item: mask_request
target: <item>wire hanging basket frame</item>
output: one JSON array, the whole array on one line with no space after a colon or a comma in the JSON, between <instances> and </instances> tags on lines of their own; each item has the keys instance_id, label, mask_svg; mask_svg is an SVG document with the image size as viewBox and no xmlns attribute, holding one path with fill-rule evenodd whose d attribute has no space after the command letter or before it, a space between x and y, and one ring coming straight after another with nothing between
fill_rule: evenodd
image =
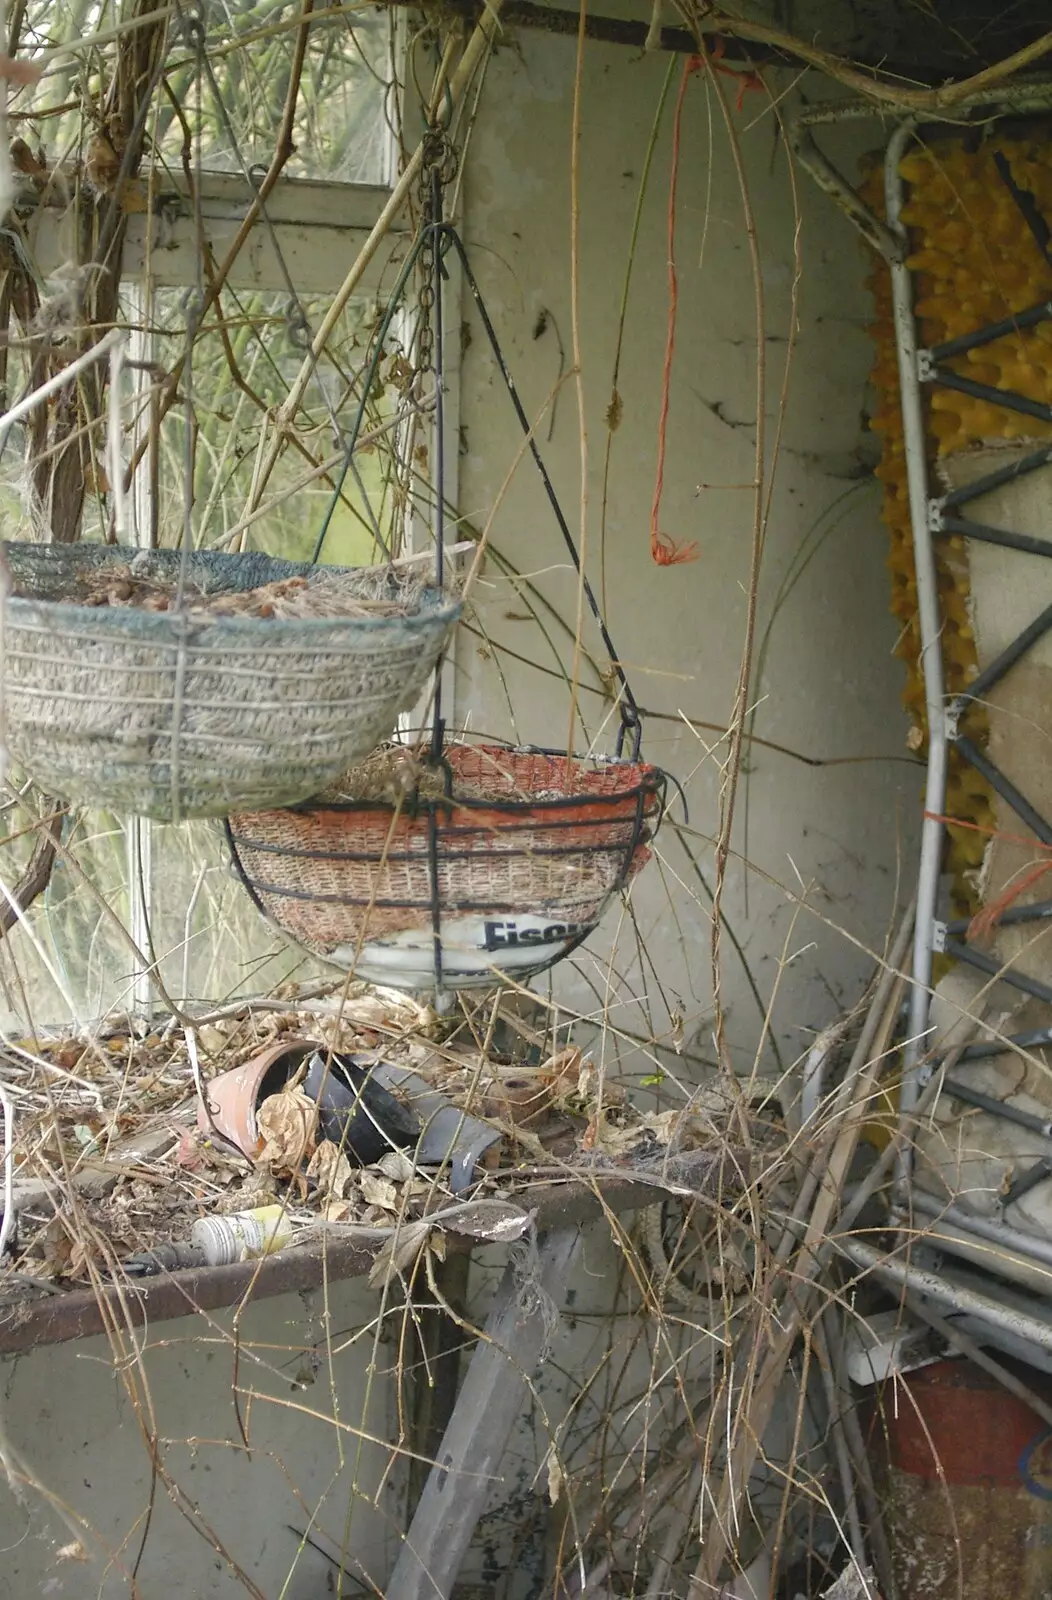
<instances>
[{"instance_id":1,"label":"wire hanging basket frame","mask_svg":"<svg viewBox=\"0 0 1052 1600\"><path fill-rule=\"evenodd\" d=\"M62 799L171 822L293 803L315 794L392 733L398 716L421 692L462 609L449 596L386 567L346 569L279 560L256 553L123 549L119 546L14 544L3 546L14 596L6 600L2 668L6 739L11 758L46 790ZM130 571L144 581L175 584L181 579L211 597L235 595L296 577L318 598L313 614L300 618L157 611L78 602L76 596L113 573Z\"/></svg>"},{"instance_id":2,"label":"wire hanging basket frame","mask_svg":"<svg viewBox=\"0 0 1052 1600\"><path fill-rule=\"evenodd\" d=\"M399 803L321 798L300 807L229 818L225 829L235 869L254 902L271 923L315 955L366 980L417 991L492 987L505 974L523 982L574 951L593 930L611 899L644 865L665 805L666 778L654 767L528 749L461 744L444 751L448 791L436 798L412 794Z\"/></svg>"},{"instance_id":3,"label":"wire hanging basket frame","mask_svg":"<svg viewBox=\"0 0 1052 1600\"><path fill-rule=\"evenodd\" d=\"M9 543L0 548L0 765L8 756L49 793L61 799L167 822L224 816L233 810L294 803L318 791L394 732L399 715L413 704L435 668L462 608L444 584L440 550L433 587L408 576L389 559L386 568L318 568L324 528L310 563L288 562L255 552L223 553L193 548L194 460L193 346L204 309L201 272L189 309L182 372L186 441L182 540L178 550L130 549L118 545ZM0 453L16 422L106 354L112 359L108 437L115 533L124 530L124 482L116 407L124 332L115 330L0 416ZM227 605L220 616L208 602L300 579L311 602L272 615ZM362 393L345 460L348 469L383 345L381 340ZM167 586L171 599L151 610L137 603L138 579ZM200 23L189 18L186 31L201 73L207 72ZM106 592L108 574L133 591L116 602ZM290 298L302 323L304 311L290 282Z\"/></svg>"},{"instance_id":4,"label":"wire hanging basket frame","mask_svg":"<svg viewBox=\"0 0 1052 1600\"><path fill-rule=\"evenodd\" d=\"M436 668L430 748L418 776L398 798L372 798L366 770L347 772L335 793L293 808L228 817L226 834L235 870L259 909L278 929L317 956L362 978L418 991L491 987L505 977L523 982L570 954L592 933L609 902L645 864L665 808L667 776L640 760L641 718L521 403L459 235L441 219L442 148L436 145L422 231L407 257L377 337L378 348L415 262L424 259L427 309L434 312L436 459L435 506L436 571L441 582L444 514L444 443L441 286L445 252L455 251L537 470L610 658L619 687L617 755L611 759L502 745L446 743L439 674ZM326 518L315 553L318 557L328 524ZM344 457L349 465L354 434Z\"/></svg>"}]
</instances>

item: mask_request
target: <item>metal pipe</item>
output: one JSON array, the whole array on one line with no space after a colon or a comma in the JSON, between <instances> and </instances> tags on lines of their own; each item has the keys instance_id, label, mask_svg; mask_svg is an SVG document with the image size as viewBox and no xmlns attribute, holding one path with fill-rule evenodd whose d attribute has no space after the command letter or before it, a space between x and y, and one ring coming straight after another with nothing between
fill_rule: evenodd
<instances>
[{"instance_id":1,"label":"metal pipe","mask_svg":"<svg viewBox=\"0 0 1052 1600\"><path fill-rule=\"evenodd\" d=\"M1025 1234L1008 1224L1000 1223L962 1211L952 1203L946 1203L915 1189L910 1197L910 1210L929 1216L940 1218L980 1238L1052 1267L1052 1242Z\"/></svg>"},{"instance_id":2,"label":"metal pipe","mask_svg":"<svg viewBox=\"0 0 1052 1600\"><path fill-rule=\"evenodd\" d=\"M958 534L967 538L1044 557L1052 556L1052 542L1031 536L1000 529L965 518L941 515L938 527L932 530L937 534L944 535Z\"/></svg>"},{"instance_id":3,"label":"metal pipe","mask_svg":"<svg viewBox=\"0 0 1052 1600\"><path fill-rule=\"evenodd\" d=\"M929 348L928 354L932 362L937 363L991 343L1002 337L1036 325L1052 317L1052 300L1047 300L995 322L985 324L977 330Z\"/></svg>"},{"instance_id":4,"label":"metal pipe","mask_svg":"<svg viewBox=\"0 0 1052 1600\"><path fill-rule=\"evenodd\" d=\"M842 1495L847 1541L859 1573L865 1574L868 1562L858 1503L858 1494L842 1415L841 1398L836 1386L833 1364L822 1318L816 1318L813 1329L813 1336L827 1407L830 1430ZM863 1600L877 1600L875 1589L864 1577Z\"/></svg>"},{"instance_id":5,"label":"metal pipe","mask_svg":"<svg viewBox=\"0 0 1052 1600\"><path fill-rule=\"evenodd\" d=\"M100 360L125 339L126 335L122 329L112 329L100 341L8 409L0 418L0 453L14 424L30 414L41 404L69 384L91 365Z\"/></svg>"},{"instance_id":6,"label":"metal pipe","mask_svg":"<svg viewBox=\"0 0 1052 1600\"><path fill-rule=\"evenodd\" d=\"M988 1058L1006 1053L1010 1049L1024 1052L1042 1048L1052 1044L1052 1028L1043 1028L981 1042L968 1046L961 1054L961 1062Z\"/></svg>"},{"instance_id":7,"label":"metal pipe","mask_svg":"<svg viewBox=\"0 0 1052 1600\"><path fill-rule=\"evenodd\" d=\"M829 194L871 245L890 262L903 259L901 231L895 227L889 214L887 221L875 215L850 182L838 171L818 147L811 131L816 126L859 120L887 119L890 108L862 98L855 100L839 100L810 107L787 119L787 140L791 150L817 186ZM967 108L1001 105L1019 114L1047 110L1052 100L1052 80L1038 79L1020 83L1001 83L957 103L945 118L958 126ZM919 117L921 123L940 123L938 111Z\"/></svg>"},{"instance_id":8,"label":"metal pipe","mask_svg":"<svg viewBox=\"0 0 1052 1600\"><path fill-rule=\"evenodd\" d=\"M998 927L1002 927L1052 918L1052 899L1021 906L1009 907L998 915ZM966 934L972 919L965 918L949 921L945 925L946 933L951 935ZM1048 547L1052 553L1052 544Z\"/></svg>"},{"instance_id":9,"label":"metal pipe","mask_svg":"<svg viewBox=\"0 0 1052 1600\"><path fill-rule=\"evenodd\" d=\"M833 1118L845 1108L852 1093L857 1090L857 1080L870 1063L873 1050L883 1025L889 1038L901 988L901 968L915 925L915 902L907 910L878 981L849 1064L830 1109ZM816 1150L804 1175L791 1212L783 1222L781 1235L775 1248L775 1260L784 1266L796 1242L806 1236L807 1218L816 1193L825 1179L830 1148L823 1145ZM886 1044L886 1038L880 1048L881 1053Z\"/></svg>"},{"instance_id":10,"label":"metal pipe","mask_svg":"<svg viewBox=\"0 0 1052 1600\"><path fill-rule=\"evenodd\" d=\"M1038 1116L945 1076L941 1085L942 1092L969 1105L1021 1127L1047 1140L1052 1140L1052 1121Z\"/></svg>"},{"instance_id":11,"label":"metal pipe","mask_svg":"<svg viewBox=\"0 0 1052 1600\"><path fill-rule=\"evenodd\" d=\"M1052 1294L1052 1267L1029 1259L1007 1249L1003 1243L996 1247L977 1237L966 1229L948 1221L940 1216L926 1220L921 1231L912 1234L913 1243L920 1245L928 1245L960 1258L981 1269L1011 1280L1039 1294L1047 1296ZM903 1232L911 1226L908 1210L898 1209L894 1214L896 1224Z\"/></svg>"},{"instance_id":12,"label":"metal pipe","mask_svg":"<svg viewBox=\"0 0 1052 1600\"><path fill-rule=\"evenodd\" d=\"M1039 1185L1045 1182L1052 1174L1052 1156L1047 1155L1042 1157L1017 1178L1013 1182L1002 1198L1002 1208L1006 1209L1023 1198Z\"/></svg>"},{"instance_id":13,"label":"metal pipe","mask_svg":"<svg viewBox=\"0 0 1052 1600\"><path fill-rule=\"evenodd\" d=\"M800 1115L801 1128L806 1127L817 1115L824 1092L826 1071L831 1057L847 1030L844 1018L818 1034L805 1060L801 1082Z\"/></svg>"},{"instance_id":14,"label":"metal pipe","mask_svg":"<svg viewBox=\"0 0 1052 1600\"><path fill-rule=\"evenodd\" d=\"M1032 400L1008 390L1004 390L968 379L946 368L934 368L928 380L948 389L1045 422L1052 421L1052 406Z\"/></svg>"},{"instance_id":15,"label":"metal pipe","mask_svg":"<svg viewBox=\"0 0 1052 1600\"><path fill-rule=\"evenodd\" d=\"M811 130L803 118L789 119L788 140L793 154L815 183L831 197L872 247L890 261L901 253L901 240L869 207L855 189L819 148Z\"/></svg>"},{"instance_id":16,"label":"metal pipe","mask_svg":"<svg viewBox=\"0 0 1052 1600\"><path fill-rule=\"evenodd\" d=\"M915 1108L919 1091L917 1068L928 1036L934 931L942 850L945 802L948 752L940 621L934 545L928 515L927 457L910 274L906 261L907 236L902 221L903 198L900 165L915 123L903 122L889 139L884 166L886 223L900 243L900 251L889 261L892 289L921 643L920 664L923 673L928 730L928 758L918 880L907 1041L904 1048L904 1073L900 1096L900 1118L904 1124ZM905 1179L909 1165L908 1147L903 1145L899 1176Z\"/></svg>"},{"instance_id":17,"label":"metal pipe","mask_svg":"<svg viewBox=\"0 0 1052 1600\"><path fill-rule=\"evenodd\" d=\"M1038 980L963 943L945 937L942 946L943 951L954 958L1047 1004L1052 1004L1052 988Z\"/></svg>"},{"instance_id":18,"label":"metal pipe","mask_svg":"<svg viewBox=\"0 0 1052 1600\"><path fill-rule=\"evenodd\" d=\"M1030 648L1041 637L1052 628L1052 604L1043 610L977 677L954 701L953 711L963 710L971 700L981 699L989 688L1000 680L1007 672Z\"/></svg>"},{"instance_id":19,"label":"metal pipe","mask_svg":"<svg viewBox=\"0 0 1052 1600\"><path fill-rule=\"evenodd\" d=\"M974 1341L967 1333L942 1317L907 1289L904 1296L906 1305L913 1314L928 1325L970 1361L990 1374L1007 1390L1028 1406L1047 1423L1052 1425L1052 1406Z\"/></svg>"},{"instance_id":20,"label":"metal pipe","mask_svg":"<svg viewBox=\"0 0 1052 1600\"><path fill-rule=\"evenodd\" d=\"M942 497L941 504L944 509L953 508L966 504L996 489L1013 483L1020 477L1038 469L1052 461L1052 445L1048 445L1003 468L998 469L951 491Z\"/></svg>"},{"instance_id":21,"label":"metal pipe","mask_svg":"<svg viewBox=\"0 0 1052 1600\"><path fill-rule=\"evenodd\" d=\"M954 741L959 752L969 763L1012 808L1043 845L1052 846L1052 828L1036 809L996 765L986 757L967 736L958 736Z\"/></svg>"},{"instance_id":22,"label":"metal pipe","mask_svg":"<svg viewBox=\"0 0 1052 1600\"><path fill-rule=\"evenodd\" d=\"M826 1340L832 1359L842 1425L865 1514L870 1546L884 1600L900 1600L894 1573L889 1541L859 1417L857 1404L847 1369L843 1321L837 1305L831 1305L825 1314Z\"/></svg>"},{"instance_id":23,"label":"metal pipe","mask_svg":"<svg viewBox=\"0 0 1052 1600\"><path fill-rule=\"evenodd\" d=\"M897 1257L891 1257L858 1239L836 1238L833 1242L837 1250L863 1272L870 1272L877 1278L897 1288L907 1288L914 1294L926 1297L957 1312L977 1317L1015 1337L1026 1340L1044 1350L1052 1352L1052 1324L1007 1306L988 1296L963 1285L950 1283L936 1274Z\"/></svg>"}]
</instances>

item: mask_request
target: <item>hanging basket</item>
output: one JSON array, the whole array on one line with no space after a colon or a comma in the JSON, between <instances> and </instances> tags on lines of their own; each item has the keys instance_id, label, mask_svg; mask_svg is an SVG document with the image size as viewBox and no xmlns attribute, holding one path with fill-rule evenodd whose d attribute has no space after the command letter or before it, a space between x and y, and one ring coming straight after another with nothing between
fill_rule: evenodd
<instances>
[{"instance_id":1,"label":"hanging basket","mask_svg":"<svg viewBox=\"0 0 1052 1600\"><path fill-rule=\"evenodd\" d=\"M381 752L341 782L339 791L297 808L231 816L226 825L235 868L260 910L283 931L314 954L369 981L417 990L491 987L505 972L521 982L567 955L592 932L611 897L644 865L664 806L665 776L654 767L490 746L458 745L445 750L446 769L424 768L411 792L396 802L405 753Z\"/></svg>"},{"instance_id":2,"label":"hanging basket","mask_svg":"<svg viewBox=\"0 0 1052 1600\"><path fill-rule=\"evenodd\" d=\"M182 609L166 609L166 591L174 595L182 561L179 551L139 551L110 546L6 544L12 591L3 625L3 697L9 755L49 793L69 801L170 821L290 804L316 793L393 733L397 717L421 692L461 609L449 596L387 569L320 568L263 556L194 552L189 556ZM255 592L275 584L282 598L275 605Z\"/></svg>"}]
</instances>

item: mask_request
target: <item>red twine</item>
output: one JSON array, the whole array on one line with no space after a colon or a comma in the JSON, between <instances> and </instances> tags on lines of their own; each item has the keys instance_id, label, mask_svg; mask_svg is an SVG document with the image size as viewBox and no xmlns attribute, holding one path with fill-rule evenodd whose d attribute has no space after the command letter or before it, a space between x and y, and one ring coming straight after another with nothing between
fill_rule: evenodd
<instances>
[{"instance_id":1,"label":"red twine","mask_svg":"<svg viewBox=\"0 0 1052 1600\"><path fill-rule=\"evenodd\" d=\"M681 138L682 113L688 80L706 65L706 60L694 54L685 60L674 113L670 183L667 216L668 312L658 431L656 475L650 522L650 555L655 564L665 567L690 562L698 558L697 542L678 546L658 525L663 491L667 428L678 301L678 281L675 263L676 204ZM723 41L718 39L707 63L714 71L737 78L739 85L736 107L741 111L745 93L751 89L763 90L764 84L757 74L740 72L719 62L723 52Z\"/></svg>"},{"instance_id":2,"label":"red twine","mask_svg":"<svg viewBox=\"0 0 1052 1600\"><path fill-rule=\"evenodd\" d=\"M995 930L1005 912L1030 888L1048 872L1052 870L1052 859L1035 862L994 901L976 914L969 924L966 935L969 941L980 943ZM1012 834L981 824L925 811L925 819L939 822L947 826L982 833L993 839L1019 844L1037 850L1048 851L1052 848L1037 841Z\"/></svg>"}]
</instances>

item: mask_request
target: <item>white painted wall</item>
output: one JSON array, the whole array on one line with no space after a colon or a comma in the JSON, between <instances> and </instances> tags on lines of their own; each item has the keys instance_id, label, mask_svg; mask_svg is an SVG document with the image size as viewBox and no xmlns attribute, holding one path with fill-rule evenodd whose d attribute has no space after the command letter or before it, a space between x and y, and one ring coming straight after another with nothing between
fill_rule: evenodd
<instances>
[{"instance_id":1,"label":"white painted wall","mask_svg":"<svg viewBox=\"0 0 1052 1600\"><path fill-rule=\"evenodd\" d=\"M862 419L871 356L864 247L830 201L798 175L802 264L797 337L760 594L758 638L765 637L779 589L821 516L827 531L774 624L756 693L758 735L815 758L868 757L863 764L812 767L761 747L751 749L733 845L773 879L810 899L795 925L786 895L757 875L733 866L724 905L766 999L772 993L783 948L796 957L781 981L775 1028L790 1061L857 990L868 962L857 946L822 924L825 917L868 945L882 939L894 902L897 850L909 873L920 776L899 760L906 752L877 484L857 475L870 447ZM677 541L698 541L697 562L659 569L647 551L667 313L666 217L676 65L643 211L619 380L625 415L613 441L604 554L608 624L642 703L669 719L648 724L644 752L686 783L693 827L706 836L716 829L719 774L711 730L687 731L679 713L724 727L730 714L743 634L752 509L753 469L756 368L755 298L740 193L718 107L703 78L689 82L683 117L677 239L679 306L661 526ZM570 170L575 41L523 32L491 62L465 174L464 227L473 262L529 415L535 416L560 372L557 330L570 366ZM580 265L582 366L588 446L588 572L601 585L602 472L619 306L641 168L668 61L611 46L588 45L582 89ZM708 914L674 880L691 874L671 829L659 843L667 874L653 863L635 888L634 903L656 972L643 983L630 929L617 942L619 1024L640 1034L670 1034L669 1010L681 1013L687 1046L712 1058ZM769 428L782 384L793 278L794 194L784 149L762 94L749 93L737 118L762 257ZM471 308L462 389L461 511L484 522L513 460L520 435ZM522 464L494 523L493 542L573 621L577 596L558 533L532 466ZM564 746L570 718L566 686L497 652L522 739ZM457 705L481 729L511 732L504 686L473 640L461 635ZM572 527L579 526L580 477L577 402L572 380L561 388L546 458ZM483 603L486 630L528 661L553 666L551 650L508 582L495 581ZM724 940L728 1037L740 1066L753 1060L761 1020L733 951ZM608 980L603 960L618 929L615 912L579 965L601 991ZM596 1008L587 980L560 970L557 988L582 1010ZM829 149L850 164L870 133L836 131ZM696 839L702 869L711 884L712 849ZM583 697L591 732L600 702ZM548 331L534 338L540 311L550 312ZM647 988L652 1023L636 998ZM594 627L585 642L603 656Z\"/></svg>"},{"instance_id":2,"label":"white painted wall","mask_svg":"<svg viewBox=\"0 0 1052 1600\"><path fill-rule=\"evenodd\" d=\"M750 856L776 881L808 889L812 908L796 921L784 893L754 874L745 913L743 872L735 866L725 904L765 995L771 994L783 946L796 955L780 986L776 1028L790 1058L856 993L868 966L860 947L822 924L824 916L865 945L880 941L893 907L897 865L912 871L912 825L920 802L917 773L893 759L905 751L876 486L848 479L864 446L861 418L869 359L864 255L847 223L800 178L803 272L796 352L760 602L761 633L808 530L839 501L840 512L776 620L759 687L758 733L826 761L864 755L866 763L810 767L765 749L749 753ZM620 380L625 417L614 440L605 554L609 621L625 661L651 669L633 672L641 702L672 719L648 726L646 753L685 780L696 830L714 830L719 773L702 740L676 723L679 712L722 725L730 710L742 635L751 496L735 487L752 477L755 353L754 297L737 188L718 114L698 79L687 90L679 208L680 307L662 524L674 538L699 541L699 561L664 571L650 564L647 543L666 310L664 217L671 124L666 114L644 212ZM355 1549L375 1576L393 1556L397 1473L368 1510L388 1452L368 1445L360 1472L337 1461L335 1429L273 1404L255 1404L252 1463L236 1450L229 1343L187 1322L152 1330L146 1365L163 1435L224 1442L172 1450L181 1475L269 1600L326 1594L326 1563L308 1554L284 1588L295 1546L284 1525L299 1520L290 1478L338 1537L351 1484L357 1481ZM560 368L554 328L533 339L539 310L548 309L569 356L569 190L573 41L526 34L503 47L492 64L471 141L464 188L466 238L529 412L540 406ZM583 373L589 441L589 569L598 582L600 477L616 318L639 175L666 62L590 45L583 85L581 258ZM7 1425L50 1487L90 1517L112 1544L133 1551L150 1487L146 1454L105 1345L98 1341L26 1357L3 1371ZM687 1045L710 1057L709 919L675 883L685 861L670 831L660 843L668 872L653 863L633 897L652 960L648 1020L630 937L623 930L617 960L626 977L615 1019L631 1032L671 1034L668 1012L681 1012ZM750 95L739 121L763 257L772 407L789 329L794 212L784 152L758 97ZM465 515L483 522L517 449L517 431L470 311L462 397L461 505ZM96 1594L99 1575L53 1561L63 1536L52 1516L21 1511L0 1486L0 1597ZM538 486L522 469L495 522L495 543L570 616L575 599L562 551ZM237 1585L159 1494L141 1580L147 1598L236 1594ZM282 1398L327 1407L325 1373L305 1398L291 1389L306 1331L303 1304L286 1298L251 1311L245 1329L281 1373L260 1372L260 1385ZM568 728L568 696L552 679L501 658L522 738L560 745ZM458 709L495 734L512 731L494 668L463 638L458 657ZM486 629L529 660L548 661L548 647L507 584L483 591ZM574 388L561 389L548 460L568 510L576 509L580 480ZM753 1058L760 1020L733 954L725 944L729 1039L742 1065ZM370 1355L366 1340L337 1359L333 1373L343 1419L359 1426ZM361 1285L331 1290L334 1329L365 1323L377 1302ZM369 1427L393 1438L392 1395L378 1378ZM560 973L560 990L585 1010L596 1004L584 977ZM614 918L581 967L600 984ZM532 1483L526 1437L516 1442L515 1484ZM115 1576L101 1592L127 1592Z\"/></svg>"}]
</instances>

